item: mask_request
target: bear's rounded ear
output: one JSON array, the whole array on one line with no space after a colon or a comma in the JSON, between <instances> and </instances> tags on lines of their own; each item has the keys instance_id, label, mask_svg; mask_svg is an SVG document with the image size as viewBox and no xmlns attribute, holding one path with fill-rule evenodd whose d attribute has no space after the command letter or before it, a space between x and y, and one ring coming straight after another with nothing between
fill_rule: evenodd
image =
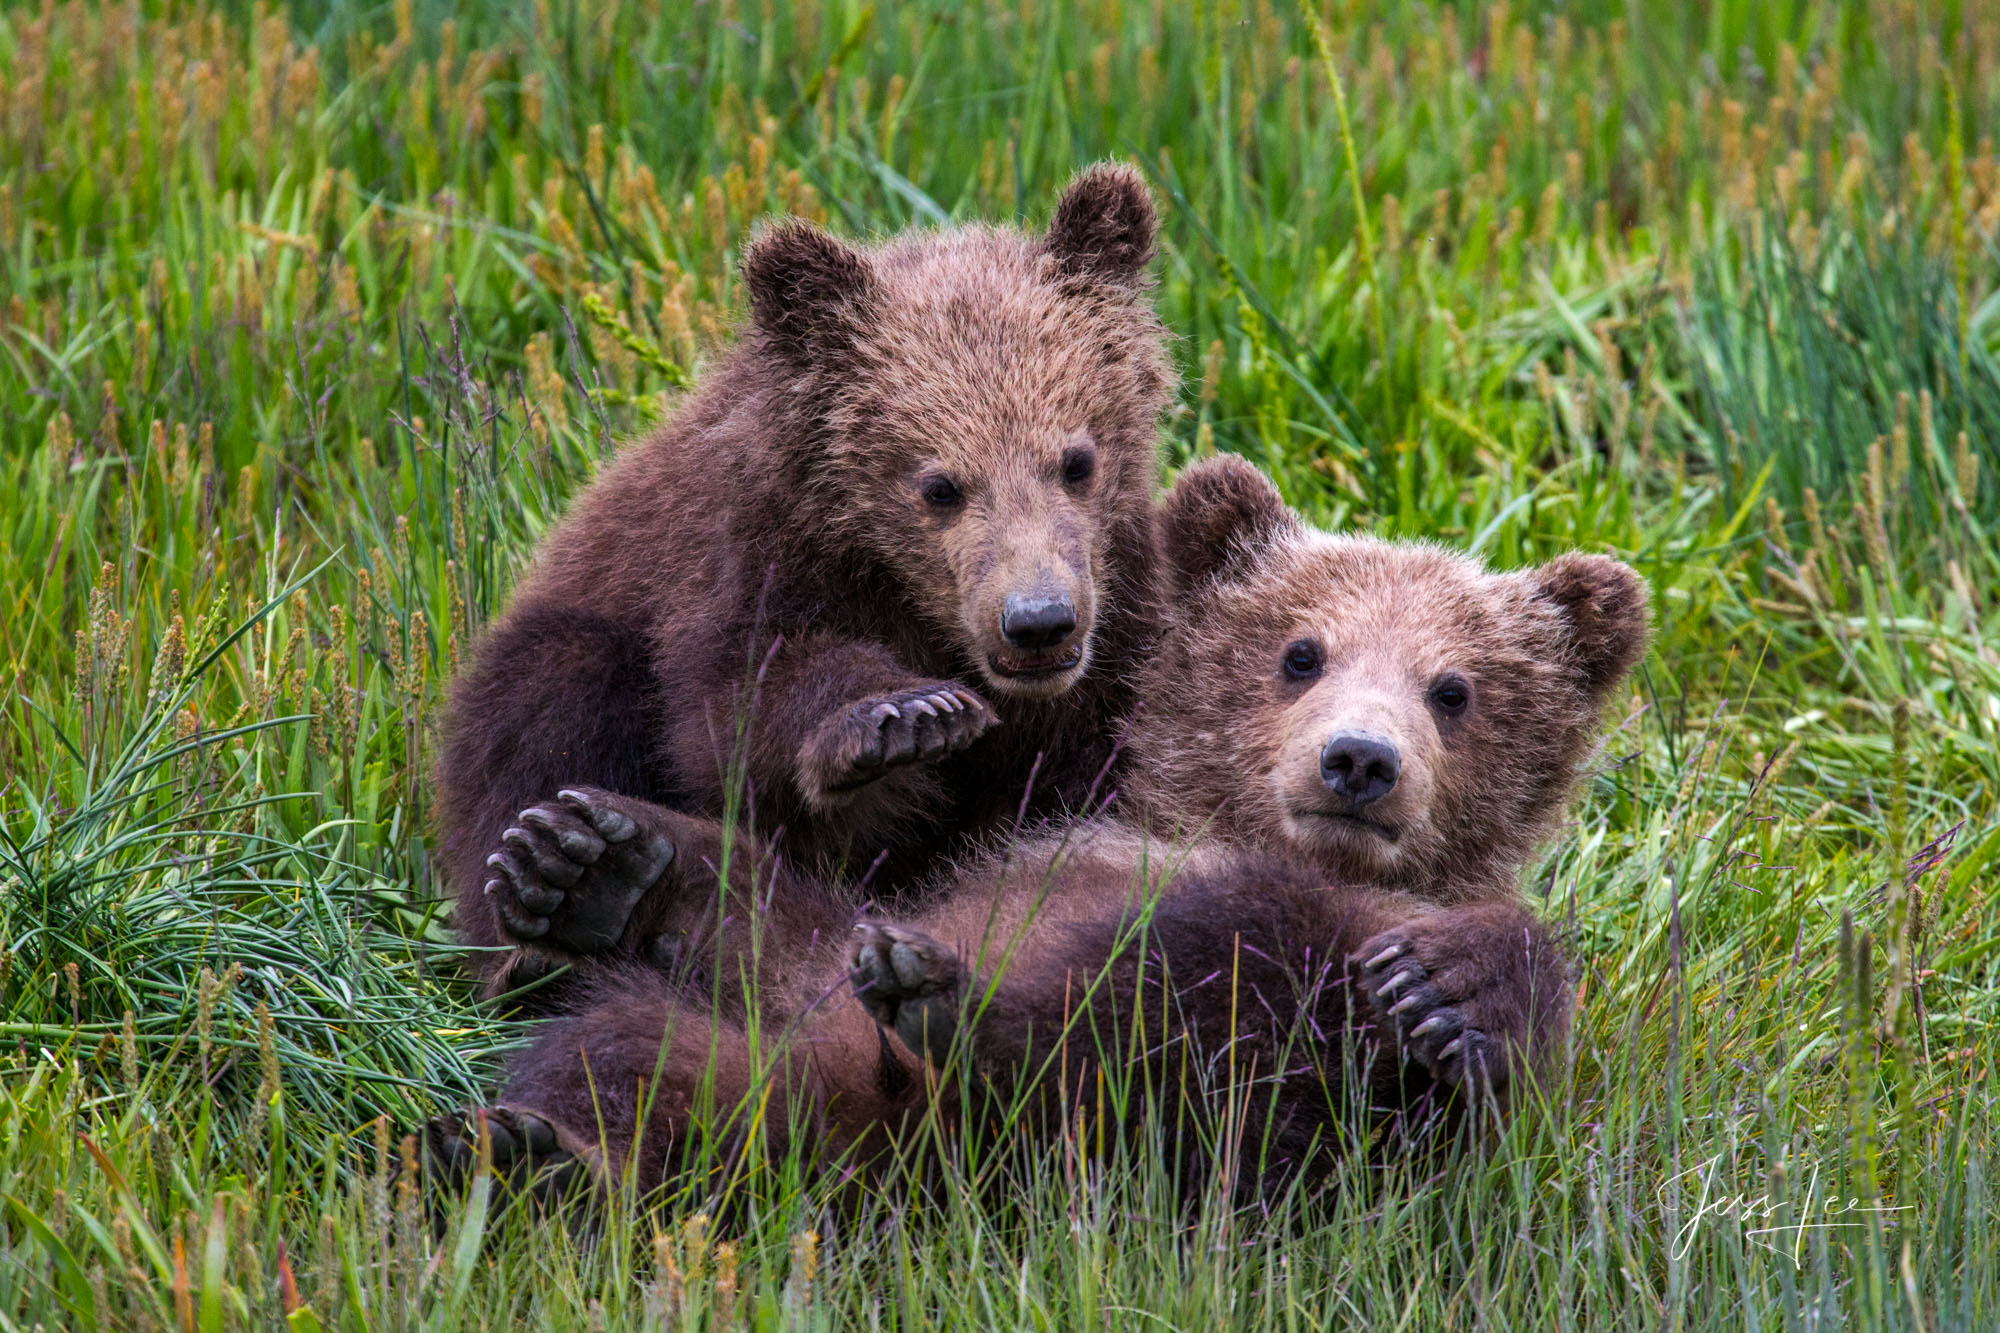
<instances>
[{"instance_id":1,"label":"bear's rounded ear","mask_svg":"<svg viewBox=\"0 0 2000 1333\"><path fill-rule=\"evenodd\" d=\"M1044 243L1065 276L1129 285L1138 278L1153 255L1158 222L1152 199L1139 172L1128 165L1105 163L1088 168L1073 180L1055 209Z\"/></svg>"},{"instance_id":2,"label":"bear's rounded ear","mask_svg":"<svg viewBox=\"0 0 2000 1333\"><path fill-rule=\"evenodd\" d=\"M1160 544L1176 590L1187 591L1210 579L1240 577L1254 568L1261 547L1272 539L1298 529L1298 521L1269 479L1241 457L1223 454L1197 463L1181 472L1165 498L1160 513Z\"/></svg>"},{"instance_id":3,"label":"bear's rounded ear","mask_svg":"<svg viewBox=\"0 0 2000 1333\"><path fill-rule=\"evenodd\" d=\"M1567 622L1574 662L1592 693L1603 696L1624 679L1644 653L1649 637L1651 610L1647 586L1634 569L1615 559L1599 554L1569 553L1550 561L1532 574L1534 595L1555 605Z\"/></svg>"},{"instance_id":4,"label":"bear's rounded ear","mask_svg":"<svg viewBox=\"0 0 2000 1333\"><path fill-rule=\"evenodd\" d=\"M868 257L811 224L795 218L777 222L753 237L742 259L742 276L750 297L754 323L782 353L800 363L811 363L850 344L857 333L860 316L874 290L875 278Z\"/></svg>"}]
</instances>

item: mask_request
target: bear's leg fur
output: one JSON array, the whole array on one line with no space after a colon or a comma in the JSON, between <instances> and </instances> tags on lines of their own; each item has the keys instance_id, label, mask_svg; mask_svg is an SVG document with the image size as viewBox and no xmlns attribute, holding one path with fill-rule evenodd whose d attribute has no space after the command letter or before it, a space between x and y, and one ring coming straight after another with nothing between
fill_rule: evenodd
<instances>
[{"instance_id":1,"label":"bear's leg fur","mask_svg":"<svg viewBox=\"0 0 2000 1333\"><path fill-rule=\"evenodd\" d=\"M856 852L865 859L917 820L936 817L941 796L928 763L969 747L999 720L990 705L966 684L914 674L882 645L822 632L782 641L755 673L747 701L750 721L745 759L760 828L782 829L801 855L824 860ZM719 772L728 757L718 753L711 717L676 718L675 752L684 766L706 763Z\"/></svg>"},{"instance_id":2,"label":"bear's leg fur","mask_svg":"<svg viewBox=\"0 0 2000 1333\"><path fill-rule=\"evenodd\" d=\"M515 608L484 643L454 692L452 722L439 770L446 871L458 896L457 926L468 943L485 948L476 964L490 996L533 982L558 967L635 958L673 971L682 967L688 937L747 932L760 917L752 893L719 894L719 868L728 860L731 883L755 886L772 913L815 916L826 896L799 882L770 850L740 832L725 859L726 830L718 821L680 812L651 747L659 725L647 649L639 635L617 621L565 608L531 604Z\"/></svg>"},{"instance_id":3,"label":"bear's leg fur","mask_svg":"<svg viewBox=\"0 0 2000 1333\"><path fill-rule=\"evenodd\" d=\"M1362 1131L1381 1086L1395 1083L1394 1063L1350 1023L1349 969L1334 940L1293 937L1202 892L1170 891L1141 927L1130 912L1113 911L1028 931L993 981L973 980L952 950L919 928L872 923L857 931L851 974L858 999L909 1050L939 1068L957 1094L971 1096L1041 1138L1111 1114L1121 1135L1141 1144L1163 1116L1183 1129L1161 1145L1178 1155L1171 1169L1191 1192L1213 1179L1220 1152L1245 1198L1339 1151ZM1212 1129L1232 1121L1240 1137L1226 1149L1182 1121L1203 1108L1216 1117ZM953 1076L970 1066L976 1086L959 1089ZM1315 916L1294 924L1324 928L1328 922ZM1366 1078L1358 1085L1345 1081L1350 1070Z\"/></svg>"},{"instance_id":4,"label":"bear's leg fur","mask_svg":"<svg viewBox=\"0 0 2000 1333\"><path fill-rule=\"evenodd\" d=\"M532 909L545 917L528 923L537 932L518 951L517 976L530 967L581 961L614 977L635 961L672 980L682 994L708 996L722 1016L739 1016L754 1008L773 1022L791 1014L825 985L815 975L849 931L855 911L839 888L818 877L798 874L767 846L740 834L730 847L724 824L589 789L564 789L556 800L522 813L521 824L503 834L504 851L492 858L488 891L511 929ZM589 874L624 857L666 862L664 871L648 870L650 889L589 893ZM592 918L606 921L602 937L579 940ZM567 915L573 902L583 909L584 927ZM563 878L553 884L546 875L555 866Z\"/></svg>"},{"instance_id":5,"label":"bear's leg fur","mask_svg":"<svg viewBox=\"0 0 2000 1333\"><path fill-rule=\"evenodd\" d=\"M808 1148L823 1162L851 1152L857 1165L940 1088L956 1100L952 1045L967 1042L970 1067L997 1107L1020 1107L1045 1131L1103 1107L1099 1070L1154 1092L1122 1099L1131 1129L1162 1094L1178 1105L1225 1096L1244 1138L1238 1186L1252 1193L1347 1147L1381 1115L1404 1121L1490 1090L1506 1112L1530 1073L1552 1066L1568 1021L1569 991L1559 947L1522 904L1444 908L1379 890L1326 886L1304 869L1250 856L1189 875L1140 915L1133 906L1074 910L1024 932L992 987L969 973L967 951L992 916L991 899L967 890L906 925L863 921L844 950L802 949L794 992L817 996L782 1017L769 1012L757 1047L743 1026L649 969L603 970L581 1008L540 1028L491 1111L496 1160L585 1164L603 1184L630 1176L645 1190L669 1178L697 1114L707 1135L740 1133L751 1099L761 1105L759 1151ZM471 1161L464 1115L426 1136L442 1161ZM1180 1169L1192 1184L1214 1165L1197 1134ZM1104 888L1093 876L1074 872L1052 886L1055 897ZM812 929L830 944L832 913ZM939 1067L942 1082L923 1076L924 1063Z\"/></svg>"},{"instance_id":6,"label":"bear's leg fur","mask_svg":"<svg viewBox=\"0 0 2000 1333\"><path fill-rule=\"evenodd\" d=\"M557 605L518 605L479 646L475 660L453 689L447 739L438 768L444 871L458 899L455 923L466 943L486 949L476 964L491 993L508 989L521 957L503 950L548 934L547 915L526 910L547 900L486 889L496 877L487 864L526 809L554 799L565 788L588 786L652 803L671 799L651 750L654 691L646 643L632 627L601 615ZM633 887L610 872L567 885L564 898L587 925L583 937L602 936L615 912L577 910L584 900L601 894L623 902ZM645 855L621 855L614 863L621 872L644 873L658 849Z\"/></svg>"},{"instance_id":7,"label":"bear's leg fur","mask_svg":"<svg viewBox=\"0 0 2000 1333\"><path fill-rule=\"evenodd\" d=\"M703 1144L722 1140L724 1153L743 1151L746 1126L757 1123L760 1152L783 1154L796 1139L823 1161L864 1161L884 1129L922 1094L913 1070L885 1052L873 1023L845 998L792 1024L772 1023L757 1047L742 1026L680 999L671 984L649 969L601 973L593 984L595 1001L541 1026L534 1041L514 1059L497 1105L484 1110L489 1124L506 1129L506 1158L503 1162L501 1129L494 1128L495 1167L581 1164L603 1189L630 1178L643 1193L671 1179L698 1118ZM477 1158L477 1111L432 1120L424 1136L437 1188L447 1189L466 1178Z\"/></svg>"},{"instance_id":8,"label":"bear's leg fur","mask_svg":"<svg viewBox=\"0 0 2000 1333\"><path fill-rule=\"evenodd\" d=\"M1166 892L1140 925L1131 908L1068 916L1059 927L1029 929L993 986L966 978L964 960L938 939L975 940L978 927L961 905L949 903L908 925L864 922L850 951L852 984L863 1005L916 1056L942 1063L954 1039L971 1042L971 1061L989 1084L1006 1091L1061 1044L1070 1093L1089 1088L1094 1064L1121 1070L1153 1064L1155 1079L1175 1077L1173 1065L1229 1053L1233 1069L1256 1072L1272 1095L1260 1098L1278 1143L1298 1160L1317 1136L1337 1135L1343 1102L1384 1111L1420 1111L1490 1093L1507 1112L1531 1075L1549 1072L1561 1051L1571 1003L1562 950L1535 916L1517 902L1445 908L1374 889L1323 886L1295 867L1249 858L1192 875ZM964 995L982 996L976 1024L959 1007ZM1140 1046L1127 1049L1137 1013L1146 1016ZM1330 1099L1351 1072L1366 1082ZM1037 1087L1036 1101L1064 1090Z\"/></svg>"}]
</instances>

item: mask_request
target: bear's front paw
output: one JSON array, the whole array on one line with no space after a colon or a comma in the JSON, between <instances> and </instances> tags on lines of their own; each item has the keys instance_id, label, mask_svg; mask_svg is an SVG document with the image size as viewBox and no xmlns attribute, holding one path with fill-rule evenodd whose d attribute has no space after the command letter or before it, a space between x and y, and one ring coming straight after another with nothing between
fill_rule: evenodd
<instances>
[{"instance_id":1,"label":"bear's front paw","mask_svg":"<svg viewBox=\"0 0 2000 1333\"><path fill-rule=\"evenodd\" d=\"M1525 915L1468 909L1419 918L1373 936L1355 954L1364 1006L1376 1023L1394 1035L1400 1051L1442 1082L1502 1093L1529 1067L1567 1016L1567 997L1560 984L1561 971L1552 946Z\"/></svg>"},{"instance_id":2,"label":"bear's front paw","mask_svg":"<svg viewBox=\"0 0 2000 1333\"><path fill-rule=\"evenodd\" d=\"M947 682L931 682L910 689L857 701L826 720L806 744L800 756L802 783L810 797L834 799L868 785L899 767L932 760L967 748L998 721L991 707L969 688Z\"/></svg>"},{"instance_id":3,"label":"bear's front paw","mask_svg":"<svg viewBox=\"0 0 2000 1333\"><path fill-rule=\"evenodd\" d=\"M1425 967L1401 942L1385 942L1379 936L1369 946L1382 945L1364 962L1362 986L1378 1022L1396 1034L1400 1051L1445 1082L1458 1083L1484 1069L1492 1044L1486 1032L1469 1024L1463 1011L1447 1003Z\"/></svg>"},{"instance_id":4,"label":"bear's front paw","mask_svg":"<svg viewBox=\"0 0 2000 1333\"><path fill-rule=\"evenodd\" d=\"M857 997L877 1022L894 1031L911 1051L937 1064L945 1062L957 1024L961 972L956 953L928 935L892 925L863 922L856 925L849 977Z\"/></svg>"},{"instance_id":5,"label":"bear's front paw","mask_svg":"<svg viewBox=\"0 0 2000 1333\"><path fill-rule=\"evenodd\" d=\"M557 799L524 809L502 836L502 848L486 860L490 877L483 890L494 901L501 923L517 943L553 946L579 953L604 951L619 942L637 902L656 884L676 855L673 841L654 827L646 804L590 787L560 791Z\"/></svg>"}]
</instances>

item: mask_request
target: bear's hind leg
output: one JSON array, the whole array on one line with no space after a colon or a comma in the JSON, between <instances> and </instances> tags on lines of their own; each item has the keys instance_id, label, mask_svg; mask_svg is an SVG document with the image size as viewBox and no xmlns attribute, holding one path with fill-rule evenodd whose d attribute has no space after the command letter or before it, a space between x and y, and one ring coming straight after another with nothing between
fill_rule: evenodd
<instances>
[{"instance_id":1,"label":"bear's hind leg","mask_svg":"<svg viewBox=\"0 0 2000 1333\"><path fill-rule=\"evenodd\" d=\"M532 1111L506 1106L493 1106L434 1117L426 1123L419 1138L420 1164L434 1200L461 1192L473 1179L480 1160L482 1131L490 1147L490 1167L497 1181L509 1195L527 1197L542 1205L554 1205L574 1197L591 1174L590 1156L564 1145L558 1127Z\"/></svg>"},{"instance_id":2,"label":"bear's hind leg","mask_svg":"<svg viewBox=\"0 0 2000 1333\"><path fill-rule=\"evenodd\" d=\"M636 968L600 976L595 986L595 1001L540 1026L533 1041L515 1057L496 1103L484 1111L493 1140L495 1170L525 1161L590 1176L600 1188L611 1188L629 1173L643 1193L663 1183L688 1132L694 1107L711 1098L721 1121L750 1093L757 1072L743 1031L676 1000L664 979ZM478 1124L471 1113L432 1122L428 1138L436 1144L440 1185L469 1173L476 1159Z\"/></svg>"}]
</instances>

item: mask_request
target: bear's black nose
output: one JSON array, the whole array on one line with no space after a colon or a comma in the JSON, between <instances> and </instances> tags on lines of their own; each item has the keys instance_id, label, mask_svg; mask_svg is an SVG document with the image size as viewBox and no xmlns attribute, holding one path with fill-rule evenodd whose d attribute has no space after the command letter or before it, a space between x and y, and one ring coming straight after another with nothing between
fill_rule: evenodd
<instances>
[{"instance_id":1,"label":"bear's black nose","mask_svg":"<svg viewBox=\"0 0 2000 1333\"><path fill-rule=\"evenodd\" d=\"M1321 753L1322 778L1327 788L1358 806L1379 800L1394 789L1400 773L1400 755L1396 747L1384 739L1366 734L1349 732L1337 734L1327 741Z\"/></svg>"},{"instance_id":2,"label":"bear's black nose","mask_svg":"<svg viewBox=\"0 0 2000 1333\"><path fill-rule=\"evenodd\" d=\"M1001 620L1001 631L1009 644L1025 652L1041 652L1059 646L1076 628L1076 617L1073 602L1066 593L1053 594L1012 594L1006 599Z\"/></svg>"}]
</instances>

